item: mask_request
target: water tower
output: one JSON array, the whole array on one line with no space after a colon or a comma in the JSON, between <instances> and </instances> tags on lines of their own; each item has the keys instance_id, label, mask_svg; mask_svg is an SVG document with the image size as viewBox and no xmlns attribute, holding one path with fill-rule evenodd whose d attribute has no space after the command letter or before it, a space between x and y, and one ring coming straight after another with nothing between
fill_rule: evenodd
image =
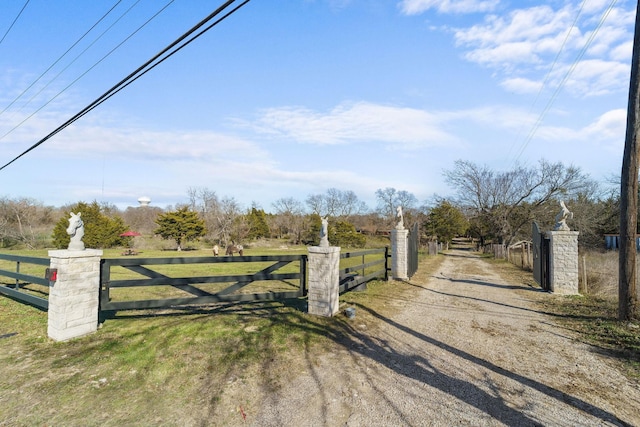
<instances>
[{"instance_id":1,"label":"water tower","mask_svg":"<svg viewBox=\"0 0 640 427\"><path fill-rule=\"evenodd\" d=\"M143 196L139 198L138 201L141 207L144 207L149 206L150 202L151 204L151 200L150 198L146 196Z\"/></svg>"}]
</instances>

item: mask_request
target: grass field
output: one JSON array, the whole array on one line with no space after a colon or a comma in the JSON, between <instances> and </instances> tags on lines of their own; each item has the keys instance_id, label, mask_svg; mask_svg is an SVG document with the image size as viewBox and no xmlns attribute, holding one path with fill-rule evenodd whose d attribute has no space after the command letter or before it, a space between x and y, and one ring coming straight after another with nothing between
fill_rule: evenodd
<instances>
[{"instance_id":1,"label":"grass field","mask_svg":"<svg viewBox=\"0 0 640 427\"><path fill-rule=\"evenodd\" d=\"M66 342L53 342L47 338L47 313L0 296L0 425L15 426L93 426L208 425L203 420L216 420L223 425L240 421L239 413L220 413L221 404L232 395L229 391L237 382L256 381L262 391L279 387L320 354L332 348L336 338L349 332L349 320L344 316L324 318L306 314L306 299L245 304L219 304L187 310L128 311L108 320L95 334ZM388 303L413 288L402 283L375 281L369 283L367 292L351 292L341 296L341 309L351 305L368 308L373 312L388 314L397 307ZM357 322L366 327L374 328L377 320L360 309ZM237 408L257 406L256 396L237 397ZM421 264L421 268L435 268L440 257L432 257Z\"/></svg>"},{"instance_id":2,"label":"grass field","mask_svg":"<svg viewBox=\"0 0 640 427\"><path fill-rule=\"evenodd\" d=\"M246 304L219 304L186 310L182 309L120 312L115 318L108 319L96 333L79 339L56 343L47 338L47 313L0 295L0 426L105 426L196 425L233 425L241 424L240 410L260 406L256 395L239 395L232 393L236 384L247 382L256 383L261 392L277 389L315 361L319 354L333 350L337 340L351 331L351 321L342 315L327 319L306 314L304 298L278 302L265 302ZM637 323L616 321L615 303L600 297L569 297L541 294L539 308L553 316L554 321L562 322L572 334L619 361L630 376L640 377L640 330ZM366 292L350 292L340 296L341 310L350 306L358 307L357 322L364 329L375 329L378 321L370 312L389 317L400 305L393 302L408 300L415 288L401 282L369 282ZM515 283L533 283L531 273L522 271L504 261L486 259L506 278ZM420 271L435 271L443 257L430 257L421 259ZM181 256L209 256L203 251L184 251ZM167 256L168 251L146 252L139 256ZM221 412L221 408L234 407L232 412ZM109 256L119 257L119 250Z\"/></svg>"}]
</instances>

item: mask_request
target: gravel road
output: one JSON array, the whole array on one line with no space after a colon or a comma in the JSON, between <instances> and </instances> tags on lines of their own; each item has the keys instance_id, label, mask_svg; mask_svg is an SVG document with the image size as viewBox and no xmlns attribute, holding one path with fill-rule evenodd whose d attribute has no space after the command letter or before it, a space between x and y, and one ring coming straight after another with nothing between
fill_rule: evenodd
<instances>
[{"instance_id":1,"label":"gravel road","mask_svg":"<svg viewBox=\"0 0 640 427\"><path fill-rule=\"evenodd\" d=\"M577 342L568 331L554 322L553 316L537 311L533 299L549 297L538 289L504 282L487 263L468 251L454 250L449 252L438 271L431 276L418 272L409 283L416 288L411 298L389 300L403 308L390 319L375 313L365 313L378 319L375 329L359 324L359 313L350 321L353 329L335 348L317 358L306 360L292 381L265 396L258 406L238 420L238 425L277 426L446 426L454 425L563 426L640 425L640 387L620 374L613 362L590 346Z\"/></svg>"}]
</instances>

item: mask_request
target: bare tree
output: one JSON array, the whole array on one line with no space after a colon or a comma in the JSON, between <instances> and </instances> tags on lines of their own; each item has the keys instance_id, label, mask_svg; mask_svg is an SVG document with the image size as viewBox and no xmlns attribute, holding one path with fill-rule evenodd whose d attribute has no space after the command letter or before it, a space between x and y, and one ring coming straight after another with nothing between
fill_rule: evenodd
<instances>
[{"instance_id":1,"label":"bare tree","mask_svg":"<svg viewBox=\"0 0 640 427\"><path fill-rule=\"evenodd\" d=\"M402 208L406 223L410 224L417 213L416 208L418 201L416 197L410 192L403 190L399 191L394 188L388 187L387 188L376 190L376 196L378 200L378 213L387 220L387 225L390 225L394 223L396 214L396 210L399 206Z\"/></svg>"},{"instance_id":2,"label":"bare tree","mask_svg":"<svg viewBox=\"0 0 640 427\"><path fill-rule=\"evenodd\" d=\"M19 242L28 248L33 249L43 244L46 239L50 238L50 233L54 223L57 218L54 219L53 208L44 206L35 200L27 198L14 199L2 198L0 201L0 238L3 244Z\"/></svg>"},{"instance_id":3,"label":"bare tree","mask_svg":"<svg viewBox=\"0 0 640 427\"><path fill-rule=\"evenodd\" d=\"M369 210L365 203L361 201L353 191L345 191L334 188L329 188L325 194L310 195L305 201L311 213L319 215L347 219L354 215L359 215L364 214Z\"/></svg>"},{"instance_id":4,"label":"bare tree","mask_svg":"<svg viewBox=\"0 0 640 427\"><path fill-rule=\"evenodd\" d=\"M238 219L242 214L242 209L239 203L232 197L224 197L220 202L215 213L216 223L218 228L218 232L225 246L231 243L232 236L239 236L243 233L238 233L236 228Z\"/></svg>"},{"instance_id":5,"label":"bare tree","mask_svg":"<svg viewBox=\"0 0 640 427\"><path fill-rule=\"evenodd\" d=\"M325 201L325 196L320 194L312 195L307 197L306 202L308 208L311 214L315 214L321 216L326 212Z\"/></svg>"},{"instance_id":6,"label":"bare tree","mask_svg":"<svg viewBox=\"0 0 640 427\"><path fill-rule=\"evenodd\" d=\"M283 237L285 234L289 234L293 239L295 243L300 243L304 225L303 216L304 212L303 205L297 200L293 198L282 198L277 200L272 204L276 212L276 226L278 230L279 237Z\"/></svg>"},{"instance_id":7,"label":"bare tree","mask_svg":"<svg viewBox=\"0 0 640 427\"><path fill-rule=\"evenodd\" d=\"M548 203L561 197L574 198L581 192L587 191L594 183L576 167L541 160L537 167L525 167L519 166L504 172L496 172L485 166L481 166L469 161L457 160L452 170L444 171L445 180L455 189L457 194L456 203L470 214L471 227L479 236L481 241L488 237L494 237L505 243L509 243L519 235L538 216L547 216L557 209L556 205Z\"/></svg>"},{"instance_id":8,"label":"bare tree","mask_svg":"<svg viewBox=\"0 0 640 427\"><path fill-rule=\"evenodd\" d=\"M187 192L189 200L188 206L192 211L197 212L204 221L207 231L205 237L210 241L217 241L219 244L228 239L228 235L225 235L220 226L219 219L221 216L220 210L222 209L221 204L216 192L204 187L190 187Z\"/></svg>"},{"instance_id":9,"label":"bare tree","mask_svg":"<svg viewBox=\"0 0 640 427\"><path fill-rule=\"evenodd\" d=\"M128 207L121 215L123 219L130 229L145 234L153 234L153 233L157 226L155 221L159 214L164 213L163 209L155 206L140 206L136 207Z\"/></svg>"}]
</instances>

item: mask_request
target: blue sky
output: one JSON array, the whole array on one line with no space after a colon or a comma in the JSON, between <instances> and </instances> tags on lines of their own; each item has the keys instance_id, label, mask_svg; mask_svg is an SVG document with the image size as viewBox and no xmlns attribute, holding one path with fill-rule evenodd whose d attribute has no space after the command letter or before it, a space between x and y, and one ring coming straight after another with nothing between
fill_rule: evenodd
<instances>
[{"instance_id":1,"label":"blue sky","mask_svg":"<svg viewBox=\"0 0 640 427\"><path fill-rule=\"evenodd\" d=\"M253 0L217 26L53 138L0 171L0 197L29 197L54 206L81 201L109 202L121 207L136 206L139 196L148 196L157 207L187 202L188 188L208 188L221 197L233 197L246 208L254 202L269 212L277 199L292 197L301 201L332 188L353 192L374 209L376 189L390 187L411 192L421 201L452 194L441 173L462 158L503 171L517 164L532 165L542 159L578 166L595 180L604 181L620 173L623 147L636 2L604 0L401 0ZM0 3L0 164L4 165L59 126L218 7L222 2L176 0L125 42L121 43L162 8L164 1L28 1L13 0ZM115 4L112 12L79 40Z\"/></svg>"}]
</instances>

